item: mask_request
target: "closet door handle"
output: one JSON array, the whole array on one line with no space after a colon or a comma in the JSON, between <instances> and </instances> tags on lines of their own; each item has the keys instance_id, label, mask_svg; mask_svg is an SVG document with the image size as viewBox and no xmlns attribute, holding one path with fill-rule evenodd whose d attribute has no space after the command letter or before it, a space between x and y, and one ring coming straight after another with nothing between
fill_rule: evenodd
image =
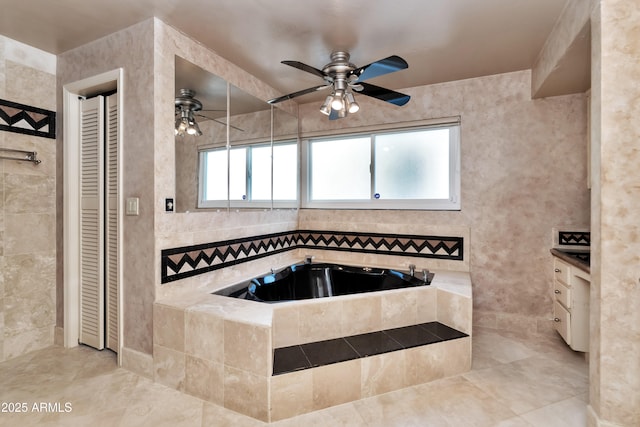
<instances>
[{"instance_id":1,"label":"closet door handle","mask_svg":"<svg viewBox=\"0 0 640 427\"><path fill-rule=\"evenodd\" d=\"M555 319L554 317L554 322L561 322L561 319L556 317Z\"/></svg>"},{"instance_id":2,"label":"closet door handle","mask_svg":"<svg viewBox=\"0 0 640 427\"><path fill-rule=\"evenodd\" d=\"M554 292L556 294L561 294L561 291L556 289Z\"/></svg>"},{"instance_id":3,"label":"closet door handle","mask_svg":"<svg viewBox=\"0 0 640 427\"><path fill-rule=\"evenodd\" d=\"M555 271L557 273L561 272L561 270L557 268L553 271Z\"/></svg>"}]
</instances>

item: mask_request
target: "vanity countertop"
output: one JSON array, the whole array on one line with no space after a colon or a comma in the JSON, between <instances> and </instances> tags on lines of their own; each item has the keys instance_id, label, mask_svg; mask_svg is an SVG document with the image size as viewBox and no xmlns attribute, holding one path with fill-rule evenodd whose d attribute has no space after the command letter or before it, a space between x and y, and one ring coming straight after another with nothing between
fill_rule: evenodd
<instances>
[{"instance_id":1,"label":"vanity countertop","mask_svg":"<svg viewBox=\"0 0 640 427\"><path fill-rule=\"evenodd\" d=\"M551 254L576 267L590 274L590 249L573 249L551 248Z\"/></svg>"}]
</instances>

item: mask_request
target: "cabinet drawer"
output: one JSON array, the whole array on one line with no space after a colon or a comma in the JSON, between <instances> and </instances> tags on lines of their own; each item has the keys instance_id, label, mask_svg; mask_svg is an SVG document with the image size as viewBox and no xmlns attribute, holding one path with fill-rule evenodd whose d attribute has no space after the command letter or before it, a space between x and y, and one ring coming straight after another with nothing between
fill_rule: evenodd
<instances>
[{"instance_id":1,"label":"cabinet drawer","mask_svg":"<svg viewBox=\"0 0 640 427\"><path fill-rule=\"evenodd\" d=\"M554 301L554 320L555 328L565 341L567 344L571 345L571 331L570 324L571 316L570 312L561 305L558 301Z\"/></svg>"},{"instance_id":2,"label":"cabinet drawer","mask_svg":"<svg viewBox=\"0 0 640 427\"><path fill-rule=\"evenodd\" d=\"M568 285L569 283L569 278L570 266L566 263L559 259L554 257L554 276L555 280L558 280Z\"/></svg>"},{"instance_id":3,"label":"cabinet drawer","mask_svg":"<svg viewBox=\"0 0 640 427\"><path fill-rule=\"evenodd\" d=\"M571 289L563 283L557 280L554 280L554 299L562 304L566 309L571 309Z\"/></svg>"}]
</instances>

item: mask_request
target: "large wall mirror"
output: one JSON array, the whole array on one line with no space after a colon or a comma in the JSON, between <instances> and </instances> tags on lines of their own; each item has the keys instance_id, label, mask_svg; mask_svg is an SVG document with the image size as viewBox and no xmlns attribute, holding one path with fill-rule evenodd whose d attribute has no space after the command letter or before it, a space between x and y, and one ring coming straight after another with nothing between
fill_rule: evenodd
<instances>
[{"instance_id":1,"label":"large wall mirror","mask_svg":"<svg viewBox=\"0 0 640 427\"><path fill-rule=\"evenodd\" d=\"M175 83L176 97L192 96L203 108L193 112L193 117L202 135L196 136L185 132L183 136L176 135L175 147L176 169L176 183L175 206L177 212L197 212L211 209L297 207L299 174L298 161L298 122L296 117L288 112L267 103L230 84L225 80L177 56L175 62ZM180 120L181 114L177 111L176 120Z\"/></svg>"}]
</instances>

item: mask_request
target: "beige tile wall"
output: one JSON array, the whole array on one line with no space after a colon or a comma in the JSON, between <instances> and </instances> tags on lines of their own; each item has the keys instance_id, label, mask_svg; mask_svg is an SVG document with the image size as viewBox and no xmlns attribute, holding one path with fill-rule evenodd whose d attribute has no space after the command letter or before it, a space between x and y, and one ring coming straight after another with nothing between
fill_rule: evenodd
<instances>
[{"instance_id":1,"label":"beige tile wall","mask_svg":"<svg viewBox=\"0 0 640 427\"><path fill-rule=\"evenodd\" d=\"M56 315L56 175L56 153L55 140L4 131L0 131L0 148L36 151L43 163L37 164L0 159L0 362L53 344ZM0 36L0 98L18 103L55 111L55 56Z\"/></svg>"},{"instance_id":2,"label":"beige tile wall","mask_svg":"<svg viewBox=\"0 0 640 427\"><path fill-rule=\"evenodd\" d=\"M592 218L591 319L589 368L590 372L590 385L588 419L588 426L640 425L640 318L638 309L640 305L640 192L638 166L640 159L638 140L640 125L636 118L639 109L640 89L637 84L640 79L638 28L640 9L637 2L614 0L600 0L592 14L592 149L593 185Z\"/></svg>"},{"instance_id":3,"label":"beige tile wall","mask_svg":"<svg viewBox=\"0 0 640 427\"><path fill-rule=\"evenodd\" d=\"M123 252L122 269L124 280L123 285L123 324L126 331L122 345L134 352L152 355L153 347L151 318L154 295L153 281L155 276L154 261L154 228L153 207L156 199L154 185L154 171L157 166L154 129L156 108L154 104L153 87L155 79L153 71L154 57L154 20L148 20L61 54L57 58L58 110L63 111L62 94L63 86L123 68L123 86L126 94L123 106L123 139L122 154L124 160L120 170L123 178L123 197L138 197L140 202L140 215L123 217ZM62 180L65 165L60 160L57 172L58 180ZM59 133L57 141L59 153L64 151L63 135ZM63 315L63 299L59 298L58 304L59 320ZM61 270L64 260L61 250L57 261ZM62 219L62 199L58 204L58 213ZM58 232L58 241L64 240L61 226ZM61 292L64 286L61 276L57 285ZM64 122L64 114L59 114L59 121ZM126 120L133 116L136 120Z\"/></svg>"}]
</instances>

